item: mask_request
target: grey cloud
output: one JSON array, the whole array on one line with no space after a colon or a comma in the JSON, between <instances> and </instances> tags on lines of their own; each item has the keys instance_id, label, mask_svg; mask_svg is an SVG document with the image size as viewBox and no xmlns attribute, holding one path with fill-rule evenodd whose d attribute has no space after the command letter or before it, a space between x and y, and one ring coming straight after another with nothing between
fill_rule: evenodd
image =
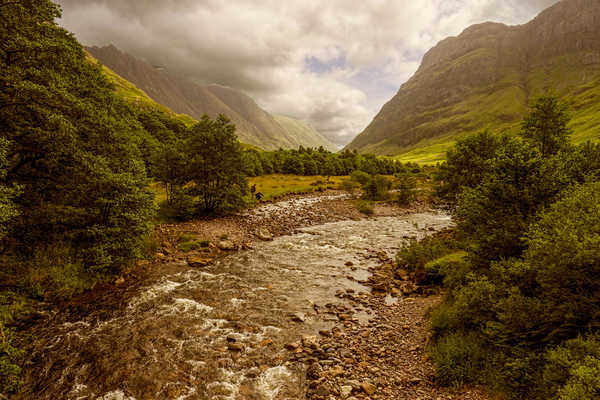
<instances>
[{"instance_id":1,"label":"grey cloud","mask_svg":"<svg viewBox=\"0 0 600 400\"><path fill-rule=\"evenodd\" d=\"M62 24L87 45L114 45L153 64L165 66L173 72L180 73L200 83L220 83L246 92L269 111L307 120L336 143L346 143L364 128L379 108L416 69L416 59L445 36L458 34L470 24L492 19L511 24L524 22L555 0L421 0L415 3L396 0L366 0L350 3L346 0L238 0L234 1L209 0L58 0L63 8ZM305 64L306 57L313 57L326 65L332 65L343 55L347 64L312 72Z\"/></svg>"}]
</instances>

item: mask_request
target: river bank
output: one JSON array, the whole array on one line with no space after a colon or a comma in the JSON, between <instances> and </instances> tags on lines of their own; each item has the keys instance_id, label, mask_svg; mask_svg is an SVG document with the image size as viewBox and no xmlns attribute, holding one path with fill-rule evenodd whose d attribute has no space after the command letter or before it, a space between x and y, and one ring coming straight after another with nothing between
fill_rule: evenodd
<instances>
[{"instance_id":1,"label":"river bank","mask_svg":"<svg viewBox=\"0 0 600 400\"><path fill-rule=\"evenodd\" d=\"M143 399L234 400L245 399L274 400L312 398L365 398L479 399L484 397L453 397L454 393L436 388L431 381L431 367L423 356L428 335L424 312L438 298L413 295L387 303L385 297L370 290L368 277L388 258L394 255L402 241L427 235L451 225L450 217L442 213L400 209L384 205L376 207L376 216L362 219L342 193L328 193L264 205L251 212L230 217L225 225L210 220L165 227L164 243L153 260L142 265L145 274L123 276L110 288L92 291L49 315L31 331L36 340L28 348L25 385L30 390L16 399L68 399L139 400ZM217 242L225 236L239 249L252 240L246 251L223 250L211 245L206 253L196 250L196 254L216 256L204 266L190 266L190 254L175 247L182 232ZM257 228L267 229L274 239L266 242L255 237ZM352 356L342 352L352 348Z\"/></svg>"}]
</instances>

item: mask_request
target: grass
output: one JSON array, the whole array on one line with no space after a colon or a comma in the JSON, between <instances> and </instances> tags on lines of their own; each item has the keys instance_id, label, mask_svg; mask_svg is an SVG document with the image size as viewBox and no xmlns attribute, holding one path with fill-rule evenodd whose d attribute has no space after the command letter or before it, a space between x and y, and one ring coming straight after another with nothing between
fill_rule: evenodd
<instances>
[{"instance_id":1,"label":"grass","mask_svg":"<svg viewBox=\"0 0 600 400\"><path fill-rule=\"evenodd\" d=\"M263 200L272 200L285 195L292 194L312 193L318 190L330 188L339 188L343 180L349 178L346 176L331 176L328 182L327 177L319 176L306 176L275 174L249 178L249 186L256 185L256 191L263 194Z\"/></svg>"},{"instance_id":2,"label":"grass","mask_svg":"<svg viewBox=\"0 0 600 400\"><path fill-rule=\"evenodd\" d=\"M405 162L415 162L422 165L432 165L445 160L445 152L452 147L457 140L487 129L494 133L506 132L512 134L518 133L521 119L527 113L528 105L535 97L545 93L549 88L556 91L563 101L567 103L572 111L572 120L569 127L573 130L572 143L579 144L588 141L599 142L600 137L600 69L596 66L582 66L579 60L586 54L570 54L569 56L557 57L544 63L552 62L553 68L549 71L544 68L533 69L524 77L514 69L506 69L502 72L503 80L466 97L456 104L417 115L422 122L414 128L426 138L411 146L400 146L391 139L368 145L362 150L376 154L393 154L395 159ZM477 58L480 54L474 53L456 61L462 63L472 57ZM525 81L529 90L522 89Z\"/></svg>"}]
</instances>

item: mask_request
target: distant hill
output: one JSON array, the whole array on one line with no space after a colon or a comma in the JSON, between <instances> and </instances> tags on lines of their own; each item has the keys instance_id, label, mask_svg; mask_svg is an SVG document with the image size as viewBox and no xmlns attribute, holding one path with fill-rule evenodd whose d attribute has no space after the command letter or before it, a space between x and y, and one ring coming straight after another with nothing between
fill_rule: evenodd
<instances>
[{"instance_id":1,"label":"distant hill","mask_svg":"<svg viewBox=\"0 0 600 400\"><path fill-rule=\"evenodd\" d=\"M381 110L371 123L347 148L387 155L399 155L404 161L433 162L443 159L445 151L459 138L487 128L494 132L506 131L516 132L532 98L553 89L570 105L573 112L572 128L575 132L574 138L577 142L600 139L600 0L562 0L525 25L509 26L497 23L487 23L471 26L458 36L445 39L425 55L418 71Z\"/></svg>"},{"instance_id":2,"label":"distant hill","mask_svg":"<svg viewBox=\"0 0 600 400\"><path fill-rule=\"evenodd\" d=\"M155 101L167 107L175 113L186 114L198 120L205 114L213 118L219 114L227 115L236 126L240 141L268 150L283 148L296 148L300 145L307 147L323 146L329 149L335 149L334 145L313 129L298 120L293 124L279 122L278 118L261 109L252 98L234 89L218 85L199 85L187 79L168 72L163 68L157 68L122 51L111 45L104 47L87 47L86 50L94 57L121 77L135 85Z\"/></svg>"}]
</instances>

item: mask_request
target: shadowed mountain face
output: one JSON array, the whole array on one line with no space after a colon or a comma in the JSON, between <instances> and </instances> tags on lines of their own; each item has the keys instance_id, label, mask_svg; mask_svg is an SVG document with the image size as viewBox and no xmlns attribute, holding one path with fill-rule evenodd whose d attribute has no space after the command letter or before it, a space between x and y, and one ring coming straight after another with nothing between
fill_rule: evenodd
<instances>
[{"instance_id":1,"label":"shadowed mountain face","mask_svg":"<svg viewBox=\"0 0 600 400\"><path fill-rule=\"evenodd\" d=\"M417 72L382 109L372 122L347 148L384 154L403 154L403 159L426 162L439 161L445 152L459 137L488 128L493 131L516 131L533 97L552 89L570 104L574 118L572 124L575 141L600 139L600 0L564 0L544 11L528 24L511 27L496 23L486 23L469 27L461 35L443 40L426 54Z\"/></svg>"},{"instance_id":2,"label":"shadowed mountain face","mask_svg":"<svg viewBox=\"0 0 600 400\"><path fill-rule=\"evenodd\" d=\"M217 85L200 85L149 64L117 49L113 45L105 47L87 47L86 50L95 58L110 69L142 90L155 101L180 114L186 114L198 119L205 114L213 118L220 114L228 116L236 126L240 141L269 150L281 148L296 148L300 145L307 147L325 147L333 150L334 145L306 123L296 120L285 118L294 122L293 124L279 121L279 117L275 117L259 107L251 97L233 89Z\"/></svg>"}]
</instances>

